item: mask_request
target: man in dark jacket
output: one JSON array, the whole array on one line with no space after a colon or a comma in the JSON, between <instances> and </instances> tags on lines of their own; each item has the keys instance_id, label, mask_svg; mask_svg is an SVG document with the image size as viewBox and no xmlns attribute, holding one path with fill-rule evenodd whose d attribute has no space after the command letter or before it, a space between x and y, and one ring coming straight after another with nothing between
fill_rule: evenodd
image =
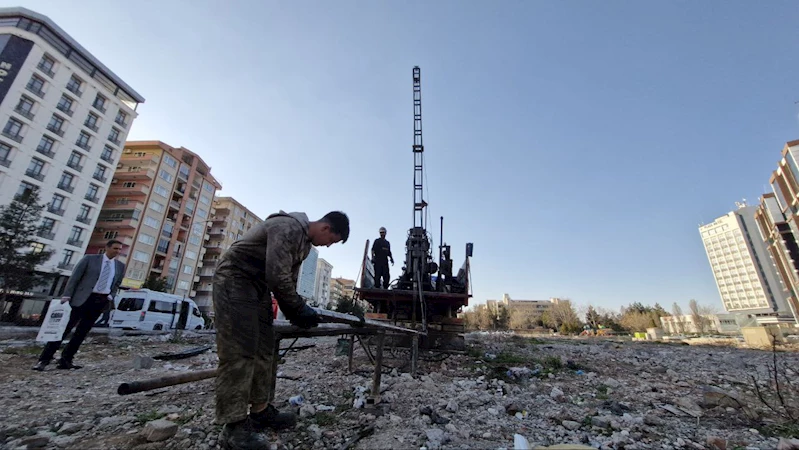
<instances>
[{"instance_id":1,"label":"man in dark jacket","mask_svg":"<svg viewBox=\"0 0 799 450\"><path fill-rule=\"evenodd\" d=\"M395 264L391 253L390 244L385 238L386 234L386 229L382 226L379 230L380 237L374 241L371 252L372 254L372 260L375 271L375 287L380 288L382 278L382 288L387 289L390 283L389 264L389 258L392 265Z\"/></svg>"},{"instance_id":2,"label":"man in dark jacket","mask_svg":"<svg viewBox=\"0 0 799 450\"><path fill-rule=\"evenodd\" d=\"M252 228L223 254L217 265L214 277L213 288L217 349L219 360L216 382L216 421L224 426L218 442L224 449L265 449L269 447L265 437L261 432L268 428L276 429L294 426L296 419L293 414L280 412L273 406L275 373L273 315L271 290L285 316L293 324L307 329L319 324L319 316L297 293L297 281L302 262L308 255L312 246L328 246L341 241L345 243L349 235L349 219L342 212L331 212L318 221L310 222L304 213L286 213L282 211L268 217L264 222Z\"/></svg>"}]
</instances>

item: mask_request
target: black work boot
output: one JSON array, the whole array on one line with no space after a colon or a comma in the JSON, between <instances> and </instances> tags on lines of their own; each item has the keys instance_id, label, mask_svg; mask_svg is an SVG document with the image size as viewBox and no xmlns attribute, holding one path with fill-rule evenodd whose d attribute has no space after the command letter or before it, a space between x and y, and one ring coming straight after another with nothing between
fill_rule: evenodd
<instances>
[{"instance_id":1,"label":"black work boot","mask_svg":"<svg viewBox=\"0 0 799 450\"><path fill-rule=\"evenodd\" d=\"M296 415L290 412L280 412L273 406L270 403L265 409L257 413L251 413L250 416L254 427L258 430L265 430L266 428L270 428L276 430L294 427L296 424Z\"/></svg>"},{"instance_id":2,"label":"black work boot","mask_svg":"<svg viewBox=\"0 0 799 450\"><path fill-rule=\"evenodd\" d=\"M237 422L225 424L219 437L219 444L223 450L264 450L269 449L269 445L265 436L256 430L250 418Z\"/></svg>"}]
</instances>

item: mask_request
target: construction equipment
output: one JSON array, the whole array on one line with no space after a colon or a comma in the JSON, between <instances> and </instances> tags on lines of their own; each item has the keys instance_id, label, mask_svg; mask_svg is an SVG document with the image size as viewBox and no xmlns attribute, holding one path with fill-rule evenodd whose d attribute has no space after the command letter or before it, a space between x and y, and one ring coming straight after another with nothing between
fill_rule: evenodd
<instances>
[{"instance_id":1,"label":"construction equipment","mask_svg":"<svg viewBox=\"0 0 799 450\"><path fill-rule=\"evenodd\" d=\"M373 309L369 317L377 320L392 321L396 325L418 329L425 333L420 344L424 348L449 349L464 349L464 343L462 334L465 330L463 322L457 315L463 307L467 306L470 297L469 280L470 276L469 259L472 255L473 243L466 243L465 260L457 274L453 274L453 261L451 255L451 247L443 242L443 217L441 217L441 229L438 262L434 261L432 253L432 237L427 228L427 203L424 198L424 148L422 134L421 80L420 69L417 65L413 70L413 141L412 150L414 159L413 202L413 227L409 229L405 249L405 262L400 276L392 282L388 289L381 289L374 283L374 267L369 256L369 241L367 241L361 271L360 285L355 288L357 298L369 303Z\"/></svg>"}]
</instances>

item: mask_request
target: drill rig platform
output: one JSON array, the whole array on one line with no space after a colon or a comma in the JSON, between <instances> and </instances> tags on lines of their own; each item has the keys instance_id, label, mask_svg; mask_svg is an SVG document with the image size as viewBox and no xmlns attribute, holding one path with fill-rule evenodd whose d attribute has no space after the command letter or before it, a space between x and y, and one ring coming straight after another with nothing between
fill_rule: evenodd
<instances>
[{"instance_id":1,"label":"drill rig platform","mask_svg":"<svg viewBox=\"0 0 799 450\"><path fill-rule=\"evenodd\" d=\"M424 333L420 344L420 348L452 350L463 350L465 346L463 335L465 328L462 320L457 315L470 299L470 272L469 259L472 255L473 243L466 243L465 261L456 274L453 274L453 261L451 255L451 247L443 242L443 217L441 217L441 229L438 262L434 262L431 247L432 237L427 230L427 203L424 199L423 181L424 151L422 135L421 79L419 66L413 68L413 88L414 130L412 151L414 156L413 214L415 222L408 232L405 249L405 260L401 275L391 283L387 290L377 287L374 279L375 271L370 255L370 243L367 239L361 271L360 283L355 289L356 299L367 302L373 309L367 314L370 319L392 322L397 325L418 330Z\"/></svg>"}]
</instances>

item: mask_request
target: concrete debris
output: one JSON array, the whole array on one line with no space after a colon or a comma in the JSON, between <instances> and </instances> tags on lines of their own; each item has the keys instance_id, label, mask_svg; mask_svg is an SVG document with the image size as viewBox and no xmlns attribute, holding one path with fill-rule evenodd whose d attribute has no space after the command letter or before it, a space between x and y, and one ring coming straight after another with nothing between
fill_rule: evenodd
<instances>
[{"instance_id":1,"label":"concrete debris","mask_svg":"<svg viewBox=\"0 0 799 450\"><path fill-rule=\"evenodd\" d=\"M752 421L755 416L774 421L774 417L758 400L749 382L749 374L766 375L765 363L772 357L768 352L721 347L686 346L594 338L547 338L532 340L503 333L474 333L467 335L468 354L422 354L417 378L411 377L406 359L394 359L386 352L379 401L370 405L371 365L360 347L355 350L355 374L347 373L348 355L335 356L337 337L299 340L296 345L317 345L300 352L289 352L279 370L286 376L278 380L275 407L299 413L297 428L267 435L275 450L359 448L498 449L702 449L799 450L799 440L775 437L757 430L764 422ZM121 382L216 367L217 359L213 349L178 361L153 360L149 369L130 363L143 355L167 354L213 345L214 335L186 334L179 345L156 335L110 336L108 344L85 343L74 362L85 366L82 370L31 372L40 348L31 340L0 341L0 364L3 368L0 393L5 415L0 424L0 448L12 448L217 449L220 426L214 422L214 379L210 379L125 397L117 396L116 389ZM799 355L785 352L788 367L799 367Z\"/></svg>"}]
</instances>

